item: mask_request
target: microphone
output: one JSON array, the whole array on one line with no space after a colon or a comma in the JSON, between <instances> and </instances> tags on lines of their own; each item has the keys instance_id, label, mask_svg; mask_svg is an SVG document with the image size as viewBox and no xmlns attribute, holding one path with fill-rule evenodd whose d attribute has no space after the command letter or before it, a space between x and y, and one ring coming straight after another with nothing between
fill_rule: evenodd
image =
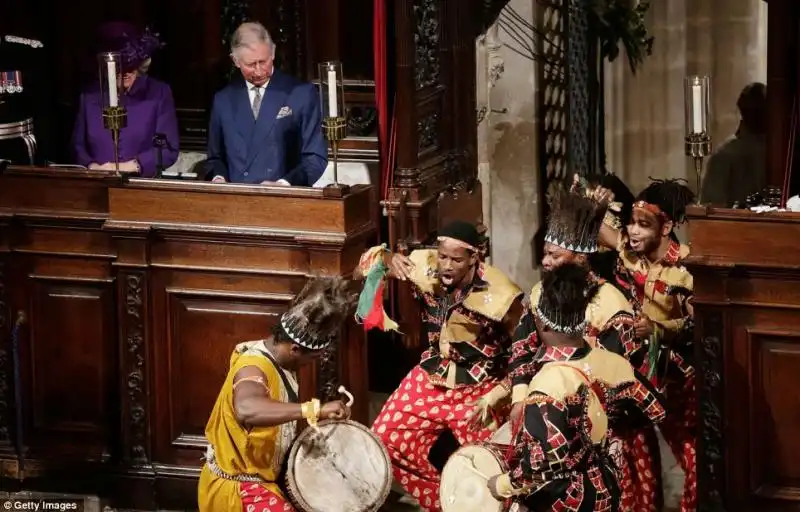
<instances>
[{"instance_id":1,"label":"microphone","mask_svg":"<svg viewBox=\"0 0 800 512\"><path fill-rule=\"evenodd\" d=\"M165 170L163 164L163 152L164 148L169 146L169 143L165 134L161 133L155 133L152 140L153 145L157 151L157 155L156 178L160 178Z\"/></svg>"}]
</instances>

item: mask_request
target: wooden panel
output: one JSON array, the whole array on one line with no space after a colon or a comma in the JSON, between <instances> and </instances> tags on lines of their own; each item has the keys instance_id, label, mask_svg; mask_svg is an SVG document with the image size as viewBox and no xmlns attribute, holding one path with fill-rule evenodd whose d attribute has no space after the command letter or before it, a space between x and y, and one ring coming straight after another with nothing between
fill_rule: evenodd
<instances>
[{"instance_id":1,"label":"wooden panel","mask_svg":"<svg viewBox=\"0 0 800 512\"><path fill-rule=\"evenodd\" d=\"M304 239L304 233L309 241L325 241L314 234L329 232L347 233L370 227L370 208L371 188L357 185L344 199L327 199L323 189L292 187L273 187L201 183L189 183L145 180L131 180L130 185L108 189L112 221L170 225L193 224L207 226L225 226L224 232L235 232L234 227L254 228L265 233L272 229L272 237L282 236L290 239ZM343 236L334 234L328 243L343 243Z\"/></svg>"},{"instance_id":2,"label":"wooden panel","mask_svg":"<svg viewBox=\"0 0 800 512\"><path fill-rule=\"evenodd\" d=\"M197 466L205 446L204 433L205 426L227 372L227 362L235 345L244 341L266 338L291 299L291 295L274 295L269 298L241 295L217 294L212 291L185 288L159 287L167 272L157 272L153 300L155 309L164 311L164 319L168 324L168 331L155 331L154 357L156 366L156 421L160 427L156 436L154 462Z\"/></svg>"},{"instance_id":3,"label":"wooden panel","mask_svg":"<svg viewBox=\"0 0 800 512\"><path fill-rule=\"evenodd\" d=\"M800 261L794 255L793 242L800 233L800 215L785 212L762 214L730 210L692 207L689 212L692 253L686 262L695 279L695 298L698 344L698 374L700 442L698 448L698 510L795 511L800 503L800 465L794 455L798 452L798 409L795 390L800 384L796 369L800 363L800 333L797 316L800 300Z\"/></svg>"},{"instance_id":4,"label":"wooden panel","mask_svg":"<svg viewBox=\"0 0 800 512\"><path fill-rule=\"evenodd\" d=\"M116 355L113 280L96 281L34 280L31 290L31 328L29 344L30 386L26 402L31 404L31 427L28 442L34 451L52 457L78 456L85 460L102 460L111 455L111 441L118 412L116 396Z\"/></svg>"},{"instance_id":5,"label":"wooden panel","mask_svg":"<svg viewBox=\"0 0 800 512\"><path fill-rule=\"evenodd\" d=\"M800 268L800 253L796 249L796 241L800 239L800 213L775 212L755 213L749 211L698 207L690 207L687 213L693 217L689 227L691 243L692 260L709 264L785 268ZM765 241L769 241L768 249L764 246Z\"/></svg>"},{"instance_id":6,"label":"wooden panel","mask_svg":"<svg viewBox=\"0 0 800 512\"><path fill-rule=\"evenodd\" d=\"M800 366L800 331L767 331L755 329L747 329L747 340L751 353L750 367L751 376L750 383L750 471L751 475L750 492L759 497L771 499L777 498L800 501L800 460L797 456L800 451L800 411L796 393L786 392L800 388L800 375L797 370Z\"/></svg>"},{"instance_id":7,"label":"wooden panel","mask_svg":"<svg viewBox=\"0 0 800 512\"><path fill-rule=\"evenodd\" d=\"M90 217L105 216L108 211L108 203L107 190L108 184L118 180L105 173L91 171L53 170L24 167L7 169L3 178L3 185L0 189L0 209L11 209L19 213L60 214L65 216Z\"/></svg>"}]
</instances>

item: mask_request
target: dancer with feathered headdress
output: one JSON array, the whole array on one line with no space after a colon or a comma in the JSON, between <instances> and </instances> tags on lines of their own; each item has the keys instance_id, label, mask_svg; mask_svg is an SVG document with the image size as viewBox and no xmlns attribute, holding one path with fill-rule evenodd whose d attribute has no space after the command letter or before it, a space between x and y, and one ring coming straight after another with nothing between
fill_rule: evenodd
<instances>
[{"instance_id":1,"label":"dancer with feathered headdress","mask_svg":"<svg viewBox=\"0 0 800 512\"><path fill-rule=\"evenodd\" d=\"M587 267L566 262L545 275L541 294L531 305L532 314L541 342L533 358L540 369L529 383L521 414L512 423L511 471L490 477L487 486L497 500L511 499L531 510L561 510L604 511L623 510L616 466L612 431L622 427L635 428L641 424L651 424L663 420L664 410L660 396L645 378L638 375L624 357L601 348L592 348L585 336L585 312L591 301L590 280Z\"/></svg>"},{"instance_id":2,"label":"dancer with feathered headdress","mask_svg":"<svg viewBox=\"0 0 800 512\"><path fill-rule=\"evenodd\" d=\"M229 370L205 431L209 444L198 488L200 512L230 510L232 504L243 511L270 512L293 510L283 496L278 484L278 478L296 432L296 421L303 419L313 426L321 419L340 419L349 415L347 408L340 400L321 405L317 398L301 404L298 399L297 368L318 358L324 349L336 341L344 323L353 310L357 295L349 289L349 283L337 277L321 277L310 280L275 326L271 338L238 344L231 357Z\"/></svg>"}]
</instances>

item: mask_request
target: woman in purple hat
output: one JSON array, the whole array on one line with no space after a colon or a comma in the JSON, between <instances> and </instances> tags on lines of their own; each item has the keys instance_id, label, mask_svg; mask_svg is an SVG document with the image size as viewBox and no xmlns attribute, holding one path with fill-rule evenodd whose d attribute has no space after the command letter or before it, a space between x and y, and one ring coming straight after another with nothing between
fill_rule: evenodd
<instances>
[{"instance_id":1,"label":"woman in purple hat","mask_svg":"<svg viewBox=\"0 0 800 512\"><path fill-rule=\"evenodd\" d=\"M178 125L173 96L169 85L146 75L153 53L162 46L156 35L148 32L140 33L130 24L122 22L112 22L102 26L99 32L100 51L120 52L123 75L123 86L119 104L127 109L127 126L121 130L119 145L119 169L124 172L139 174L143 177L156 176L157 154L153 139L157 133L166 137L167 144L162 150L162 161L164 168L174 165L178 157ZM72 143L77 163L93 169L115 170L113 143L111 132L104 128L102 116L102 102L100 86L96 81L81 94Z\"/></svg>"}]
</instances>

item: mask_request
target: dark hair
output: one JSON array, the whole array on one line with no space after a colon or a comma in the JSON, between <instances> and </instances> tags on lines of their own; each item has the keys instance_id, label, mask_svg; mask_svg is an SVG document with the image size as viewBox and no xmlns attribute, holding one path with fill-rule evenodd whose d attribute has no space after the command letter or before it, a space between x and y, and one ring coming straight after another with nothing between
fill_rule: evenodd
<instances>
[{"instance_id":1,"label":"dark hair","mask_svg":"<svg viewBox=\"0 0 800 512\"><path fill-rule=\"evenodd\" d=\"M567 323L573 325L578 325L584 320L586 310L594 294L594 285L590 283L589 270L584 266L571 263L563 264L544 274L542 282L542 290L538 305L541 312L551 320L562 319L562 323Z\"/></svg>"},{"instance_id":2,"label":"dark hair","mask_svg":"<svg viewBox=\"0 0 800 512\"><path fill-rule=\"evenodd\" d=\"M647 203L657 205L662 212L668 216L670 220L676 224L680 224L685 221L686 207L693 202L695 197L693 192L686 185L686 180L682 179L676 179L662 180L650 178L651 184L647 187L637 196L637 200L641 200Z\"/></svg>"},{"instance_id":3,"label":"dark hair","mask_svg":"<svg viewBox=\"0 0 800 512\"><path fill-rule=\"evenodd\" d=\"M755 108L758 109L764 108L767 94L766 85L760 82L754 82L745 86L742 90L737 100L737 107L741 113L744 113Z\"/></svg>"}]
</instances>

